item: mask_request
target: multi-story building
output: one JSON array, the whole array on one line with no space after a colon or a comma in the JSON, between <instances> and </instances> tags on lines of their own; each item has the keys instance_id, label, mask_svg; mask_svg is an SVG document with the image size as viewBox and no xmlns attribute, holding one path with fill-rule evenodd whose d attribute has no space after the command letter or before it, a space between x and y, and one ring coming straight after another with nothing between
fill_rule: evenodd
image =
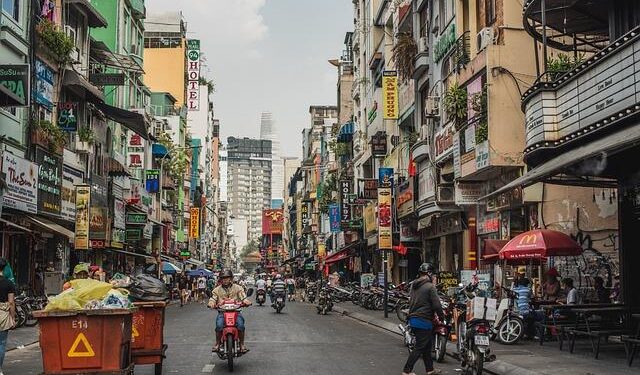
<instances>
[{"instance_id":1,"label":"multi-story building","mask_svg":"<svg viewBox=\"0 0 640 375\"><path fill-rule=\"evenodd\" d=\"M272 112L264 112L261 114L260 133L260 139L266 140L270 140L272 145L272 180L271 184L272 200L272 206L282 206L283 197L281 194L284 188L283 169L283 161L281 157L281 153L280 140L276 130Z\"/></svg>"},{"instance_id":2,"label":"multi-story building","mask_svg":"<svg viewBox=\"0 0 640 375\"><path fill-rule=\"evenodd\" d=\"M228 212L234 219L246 220L248 224L249 240L260 238L262 227L262 209L271 207L272 166L272 159L271 140L228 137L227 142L227 190Z\"/></svg>"}]
</instances>

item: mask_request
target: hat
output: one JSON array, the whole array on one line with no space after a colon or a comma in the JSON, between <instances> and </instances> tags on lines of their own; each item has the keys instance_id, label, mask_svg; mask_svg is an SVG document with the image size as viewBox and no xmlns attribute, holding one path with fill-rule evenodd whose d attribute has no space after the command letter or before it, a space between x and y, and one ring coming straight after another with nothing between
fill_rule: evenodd
<instances>
[{"instance_id":1,"label":"hat","mask_svg":"<svg viewBox=\"0 0 640 375\"><path fill-rule=\"evenodd\" d=\"M519 266L517 270L517 273L523 274L526 273L526 266Z\"/></svg>"},{"instance_id":2,"label":"hat","mask_svg":"<svg viewBox=\"0 0 640 375\"><path fill-rule=\"evenodd\" d=\"M76 275L81 272L89 273L89 268L87 264L85 263L79 263L74 267L73 274Z\"/></svg>"},{"instance_id":3,"label":"hat","mask_svg":"<svg viewBox=\"0 0 640 375\"><path fill-rule=\"evenodd\" d=\"M555 267L553 267L549 269L546 274L549 276L557 277L561 276L560 275Z\"/></svg>"}]
</instances>

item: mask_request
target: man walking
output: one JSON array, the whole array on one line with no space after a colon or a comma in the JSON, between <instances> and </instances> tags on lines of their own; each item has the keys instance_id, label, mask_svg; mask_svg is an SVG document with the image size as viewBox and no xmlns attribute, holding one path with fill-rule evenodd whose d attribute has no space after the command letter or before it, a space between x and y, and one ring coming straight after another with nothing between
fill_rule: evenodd
<instances>
[{"instance_id":1,"label":"man walking","mask_svg":"<svg viewBox=\"0 0 640 375\"><path fill-rule=\"evenodd\" d=\"M436 289L431 280L431 276L434 272L433 266L428 263L423 263L419 269L419 278L414 281L411 288L410 295L408 318L408 322L416 340L414 349L409 356L403 370L403 375L416 375L413 371L414 366L421 356L424 362L427 375L431 375L440 373L433 366L433 361L431 355L433 326L432 322L435 314L443 319L444 315Z\"/></svg>"}]
</instances>

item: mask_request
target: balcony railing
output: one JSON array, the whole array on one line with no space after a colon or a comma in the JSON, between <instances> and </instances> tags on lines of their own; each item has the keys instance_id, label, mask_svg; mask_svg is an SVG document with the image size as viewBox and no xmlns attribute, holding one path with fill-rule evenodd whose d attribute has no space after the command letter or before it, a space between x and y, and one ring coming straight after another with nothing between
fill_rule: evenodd
<instances>
[{"instance_id":1,"label":"balcony railing","mask_svg":"<svg viewBox=\"0 0 640 375\"><path fill-rule=\"evenodd\" d=\"M562 146L609 127L614 126L640 110L640 93L636 83L640 74L640 66L636 63L640 58L640 26L587 59L571 70L561 76L549 81L539 80L535 85L525 92L522 98L525 115L525 126L526 142L525 155L545 149Z\"/></svg>"}]
</instances>

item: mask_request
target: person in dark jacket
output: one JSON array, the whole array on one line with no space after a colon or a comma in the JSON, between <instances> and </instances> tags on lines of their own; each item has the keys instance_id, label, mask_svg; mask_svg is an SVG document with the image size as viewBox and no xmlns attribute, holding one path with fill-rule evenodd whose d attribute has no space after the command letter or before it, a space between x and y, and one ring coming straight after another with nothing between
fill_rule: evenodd
<instances>
[{"instance_id":1,"label":"person in dark jacket","mask_svg":"<svg viewBox=\"0 0 640 375\"><path fill-rule=\"evenodd\" d=\"M413 282L411 287L410 296L408 318L408 323L415 337L415 347L409 356L403 370L403 375L414 375L413 370L415 364L422 357L424 362L427 375L431 375L440 373L433 366L433 361L431 356L432 346L433 319L436 314L441 318L444 318L444 314L436 288L432 283L431 275L435 272L432 265L428 263L423 263L419 269L420 277Z\"/></svg>"}]
</instances>

